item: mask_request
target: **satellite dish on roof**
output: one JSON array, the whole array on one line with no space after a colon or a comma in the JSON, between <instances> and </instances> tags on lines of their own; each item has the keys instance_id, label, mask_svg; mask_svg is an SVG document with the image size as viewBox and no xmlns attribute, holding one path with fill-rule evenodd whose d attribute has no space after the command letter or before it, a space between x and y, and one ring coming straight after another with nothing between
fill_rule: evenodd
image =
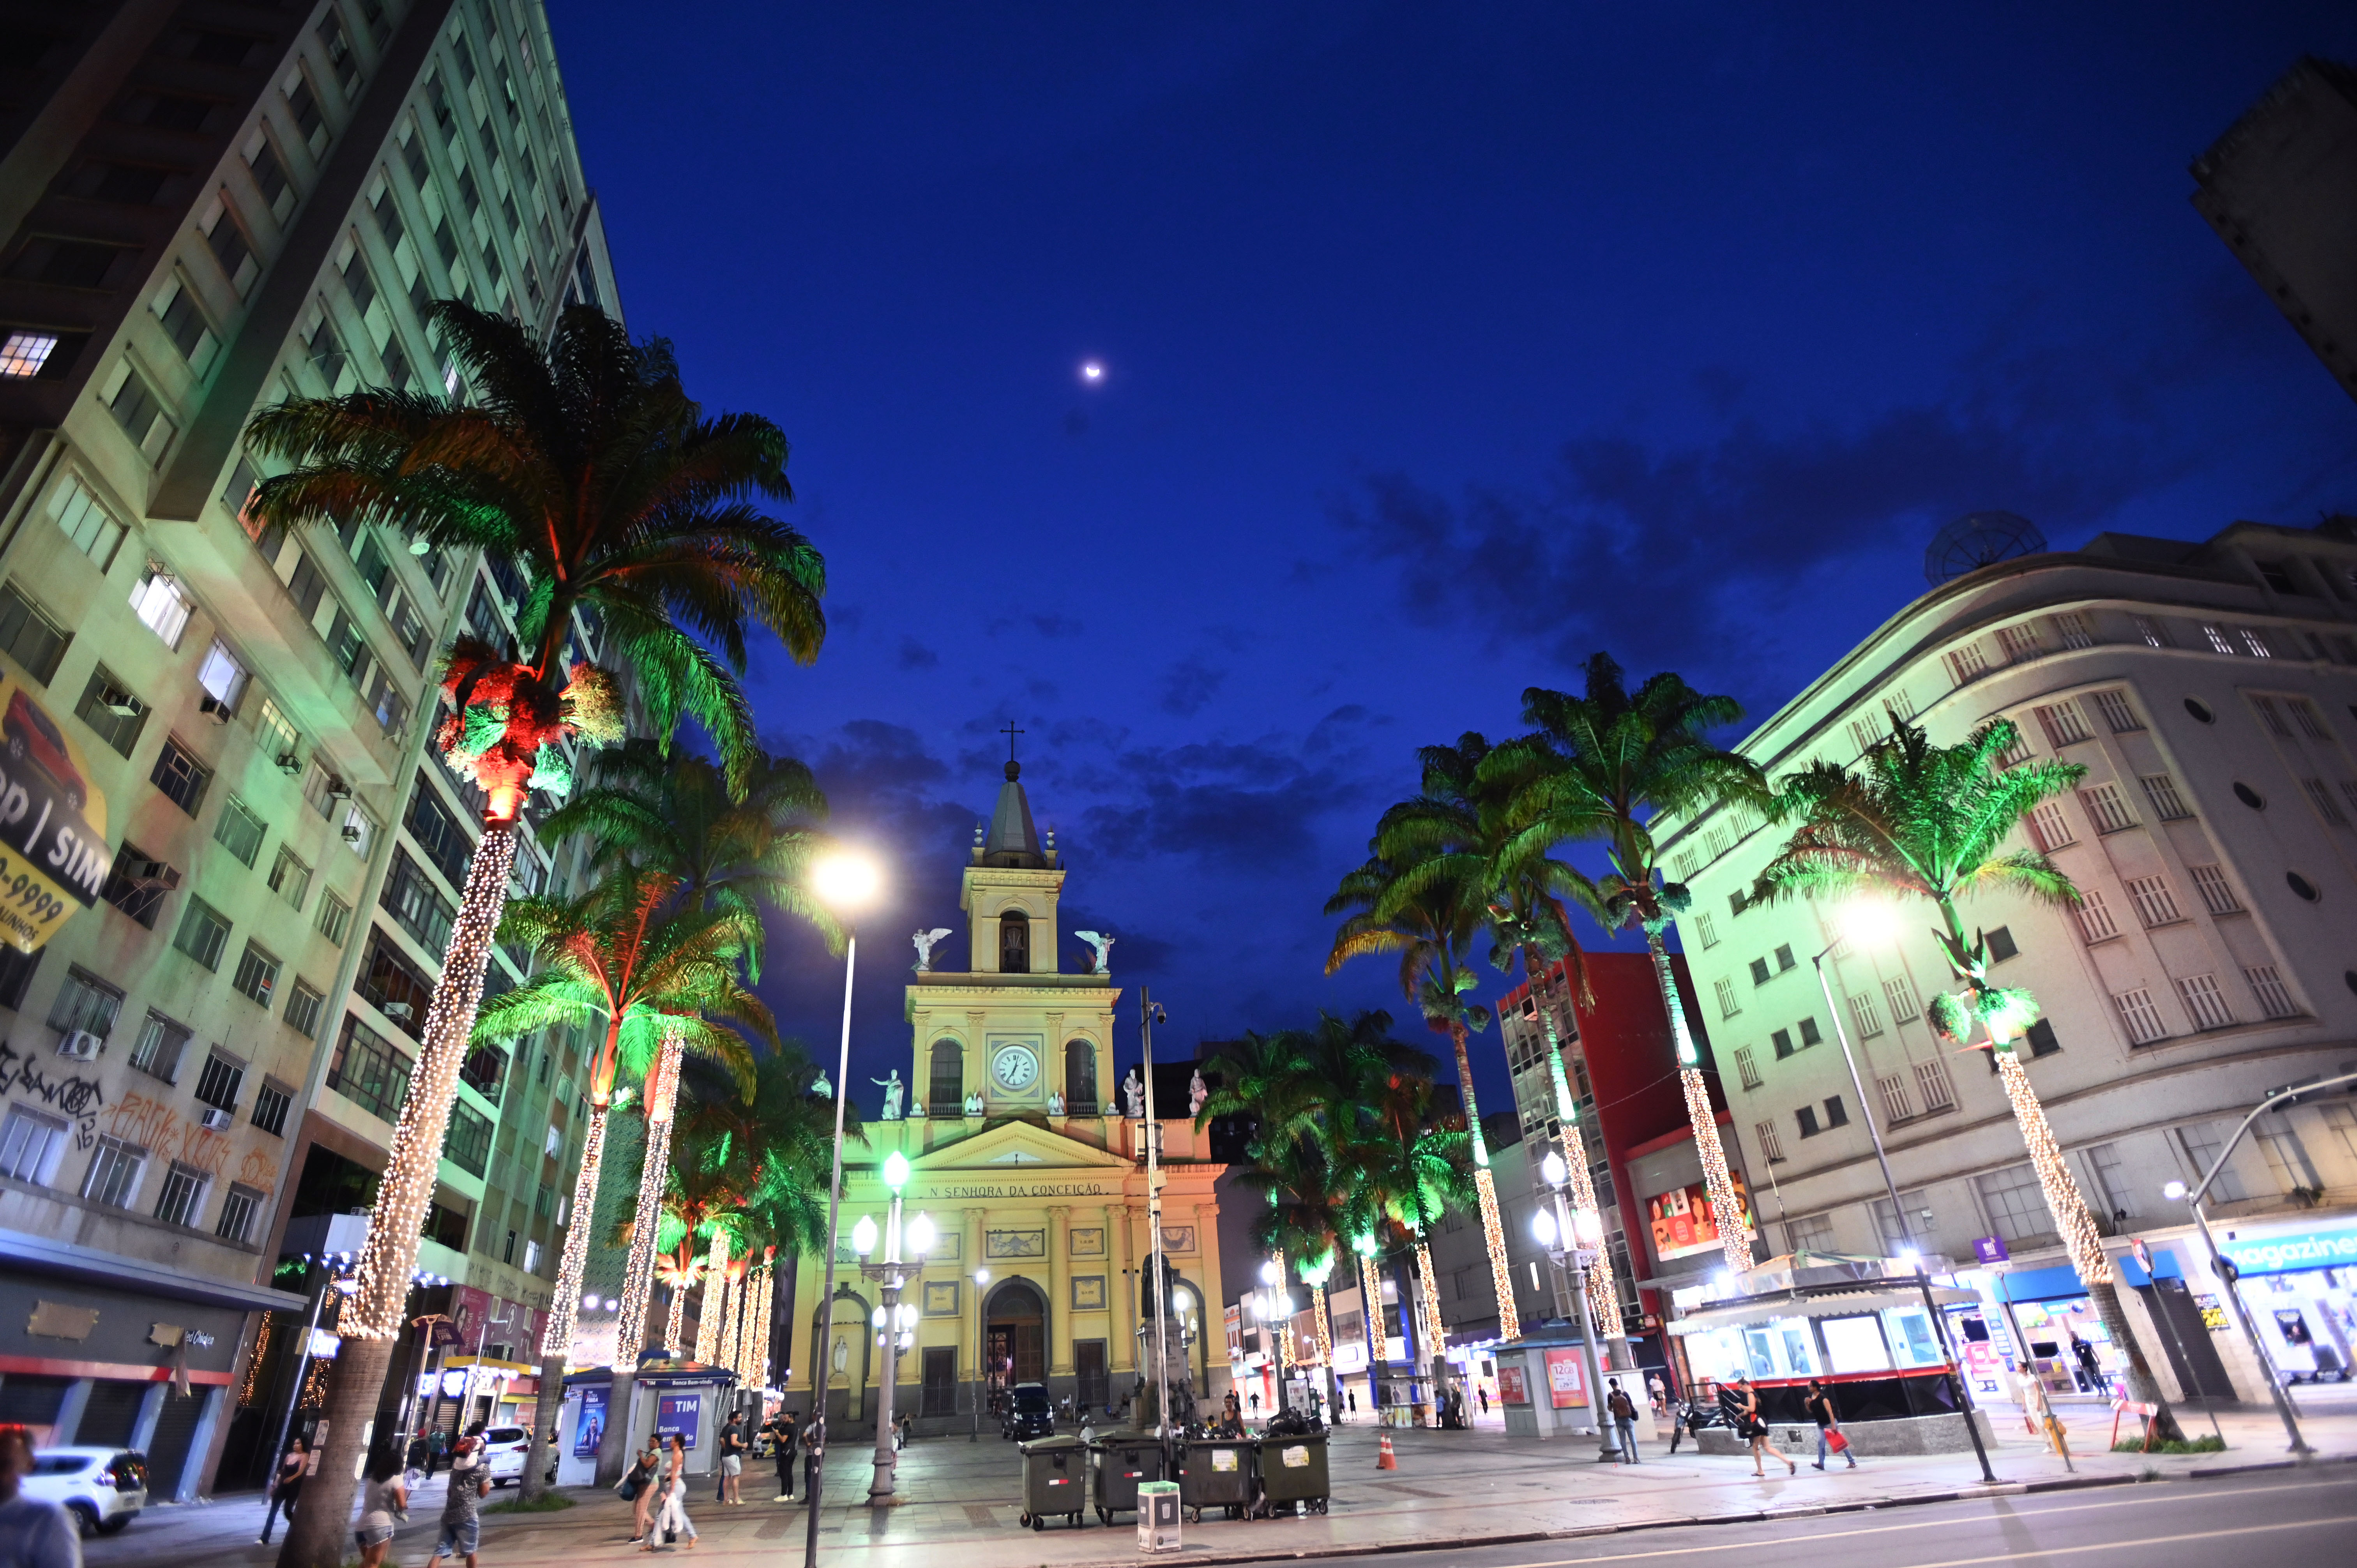
<instances>
[{"instance_id":1,"label":"satellite dish on roof","mask_svg":"<svg viewBox=\"0 0 2357 1568\"><path fill-rule=\"evenodd\" d=\"M1954 520L1938 531L1925 553L1924 572L1930 585L1937 586L1958 576L1997 562L2045 551L2048 543L2040 530L2027 519L2009 511L1976 511Z\"/></svg>"}]
</instances>

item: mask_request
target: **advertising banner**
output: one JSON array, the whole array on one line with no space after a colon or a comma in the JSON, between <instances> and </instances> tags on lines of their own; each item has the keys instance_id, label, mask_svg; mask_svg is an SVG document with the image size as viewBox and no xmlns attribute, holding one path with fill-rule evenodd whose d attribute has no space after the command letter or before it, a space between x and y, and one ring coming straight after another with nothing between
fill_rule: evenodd
<instances>
[{"instance_id":1,"label":"advertising banner","mask_svg":"<svg viewBox=\"0 0 2357 1568\"><path fill-rule=\"evenodd\" d=\"M1654 1255L1657 1262L1720 1250L1719 1228L1713 1214L1706 1185L1699 1182L1654 1196L1647 1200ZM1729 1172L1738 1195L1749 1216L1749 1199L1741 1172Z\"/></svg>"},{"instance_id":2,"label":"advertising banner","mask_svg":"<svg viewBox=\"0 0 2357 1568\"><path fill-rule=\"evenodd\" d=\"M1530 1404L1524 1369L1518 1361L1502 1359L1498 1364L1497 1383L1501 1399L1508 1404Z\"/></svg>"},{"instance_id":3,"label":"advertising banner","mask_svg":"<svg viewBox=\"0 0 2357 1568\"><path fill-rule=\"evenodd\" d=\"M107 882L113 859L105 843L106 805L103 795L90 784L82 752L15 678L0 674L0 937L25 953L45 945L77 907L93 906Z\"/></svg>"},{"instance_id":4,"label":"advertising banner","mask_svg":"<svg viewBox=\"0 0 2357 1568\"><path fill-rule=\"evenodd\" d=\"M594 1458L598 1451L607 1420L609 1389L601 1387L584 1386L573 1451L576 1458Z\"/></svg>"},{"instance_id":5,"label":"advertising banner","mask_svg":"<svg viewBox=\"0 0 2357 1568\"><path fill-rule=\"evenodd\" d=\"M692 1451L697 1446L701 1395L661 1395L653 1434L660 1444L667 1445L673 1434L681 1436L686 1448Z\"/></svg>"},{"instance_id":6,"label":"advertising banner","mask_svg":"<svg viewBox=\"0 0 2357 1568\"><path fill-rule=\"evenodd\" d=\"M2357 1267L2357 1226L2344 1226L2322 1230L2267 1236L2226 1237L2219 1241L2219 1252L2242 1275L2266 1274L2326 1268Z\"/></svg>"},{"instance_id":7,"label":"advertising banner","mask_svg":"<svg viewBox=\"0 0 2357 1568\"><path fill-rule=\"evenodd\" d=\"M1552 1408L1585 1407L1589 1402L1585 1385L1580 1349L1575 1348L1550 1348L1544 1354Z\"/></svg>"}]
</instances>

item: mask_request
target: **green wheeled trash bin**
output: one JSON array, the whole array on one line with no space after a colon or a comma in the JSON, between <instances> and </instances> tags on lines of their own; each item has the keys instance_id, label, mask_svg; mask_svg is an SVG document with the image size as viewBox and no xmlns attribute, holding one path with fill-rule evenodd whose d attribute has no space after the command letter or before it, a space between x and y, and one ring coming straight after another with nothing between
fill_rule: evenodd
<instances>
[{"instance_id":1,"label":"green wheeled trash bin","mask_svg":"<svg viewBox=\"0 0 2357 1568\"><path fill-rule=\"evenodd\" d=\"M1119 1431L1099 1434L1092 1455L1092 1501L1102 1522L1110 1526L1114 1513L1138 1509L1139 1485L1164 1480L1164 1455L1157 1435L1150 1432Z\"/></svg>"},{"instance_id":2,"label":"green wheeled trash bin","mask_svg":"<svg viewBox=\"0 0 2357 1568\"><path fill-rule=\"evenodd\" d=\"M1294 1511L1327 1513L1329 1492L1328 1435L1323 1430L1293 1435L1266 1434L1261 1439L1261 1493L1270 1511Z\"/></svg>"},{"instance_id":3,"label":"green wheeled trash bin","mask_svg":"<svg viewBox=\"0 0 2357 1568\"><path fill-rule=\"evenodd\" d=\"M1244 1519L1258 1504L1260 1444L1257 1438L1195 1438L1186 1442L1181 1460L1181 1501L1199 1523L1206 1508L1222 1508L1230 1519Z\"/></svg>"},{"instance_id":4,"label":"green wheeled trash bin","mask_svg":"<svg viewBox=\"0 0 2357 1568\"><path fill-rule=\"evenodd\" d=\"M1088 1449L1077 1434L1046 1436L1019 1445L1023 1469L1023 1511L1020 1521L1037 1530L1044 1528L1045 1520L1060 1516L1076 1528L1082 1526L1087 1507Z\"/></svg>"}]
</instances>

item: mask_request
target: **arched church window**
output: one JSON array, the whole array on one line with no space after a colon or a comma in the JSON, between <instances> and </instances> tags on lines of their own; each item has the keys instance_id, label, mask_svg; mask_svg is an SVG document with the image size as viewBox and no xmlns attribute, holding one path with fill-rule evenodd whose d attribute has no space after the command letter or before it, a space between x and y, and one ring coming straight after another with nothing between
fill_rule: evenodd
<instances>
[{"instance_id":1,"label":"arched church window","mask_svg":"<svg viewBox=\"0 0 2357 1568\"><path fill-rule=\"evenodd\" d=\"M1094 1046L1086 1039L1073 1039L1066 1047L1064 1095L1069 1115L1094 1115L1101 1109L1096 1079L1096 1054Z\"/></svg>"},{"instance_id":2,"label":"arched church window","mask_svg":"<svg viewBox=\"0 0 2357 1568\"><path fill-rule=\"evenodd\" d=\"M1028 973L1029 970L1028 918L1022 911L1010 909L1000 916L1000 972L1007 973Z\"/></svg>"},{"instance_id":3,"label":"arched church window","mask_svg":"<svg viewBox=\"0 0 2357 1568\"><path fill-rule=\"evenodd\" d=\"M955 1040L942 1039L931 1047L927 1109L930 1116L958 1116L963 1112L963 1047Z\"/></svg>"}]
</instances>

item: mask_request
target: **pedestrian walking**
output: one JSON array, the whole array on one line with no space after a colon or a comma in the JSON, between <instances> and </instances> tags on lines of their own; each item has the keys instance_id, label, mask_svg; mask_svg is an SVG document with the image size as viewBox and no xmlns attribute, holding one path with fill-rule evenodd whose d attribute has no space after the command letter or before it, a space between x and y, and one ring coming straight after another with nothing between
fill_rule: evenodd
<instances>
[{"instance_id":1,"label":"pedestrian walking","mask_svg":"<svg viewBox=\"0 0 2357 1568\"><path fill-rule=\"evenodd\" d=\"M2070 1337L2072 1355L2075 1360L2078 1381L2083 1391L2100 1393L2105 1391L2107 1381L2093 1345L2080 1337L2073 1330Z\"/></svg>"},{"instance_id":2,"label":"pedestrian walking","mask_svg":"<svg viewBox=\"0 0 2357 1568\"><path fill-rule=\"evenodd\" d=\"M427 1442L425 1473L427 1479L432 1479L449 1453L449 1440L447 1434L438 1428L429 1434Z\"/></svg>"},{"instance_id":3,"label":"pedestrian walking","mask_svg":"<svg viewBox=\"0 0 2357 1568\"><path fill-rule=\"evenodd\" d=\"M653 1551L655 1532L660 1532L669 1544L683 1534L691 1549L695 1544L697 1533L686 1512L684 1505L686 1453L683 1434L673 1433L663 1481L663 1501L653 1530L640 1545L642 1551Z\"/></svg>"},{"instance_id":4,"label":"pedestrian walking","mask_svg":"<svg viewBox=\"0 0 2357 1568\"><path fill-rule=\"evenodd\" d=\"M24 1496L20 1490L23 1478L34 1469L34 1440L30 1427L14 1423L0 1425L0 1561L13 1568L82 1568L79 1529L60 1503Z\"/></svg>"},{"instance_id":5,"label":"pedestrian walking","mask_svg":"<svg viewBox=\"0 0 2357 1568\"><path fill-rule=\"evenodd\" d=\"M1478 1389L1482 1414L1486 1417L1490 1411L1491 1399L1488 1388L1485 1384Z\"/></svg>"},{"instance_id":6,"label":"pedestrian walking","mask_svg":"<svg viewBox=\"0 0 2357 1568\"><path fill-rule=\"evenodd\" d=\"M1764 1477L1763 1458L1771 1455L1787 1464L1789 1473L1797 1474L1797 1464L1775 1447L1770 1440L1769 1424L1760 1411L1757 1391L1753 1388L1749 1374L1739 1375L1735 1385L1736 1402L1739 1423L1738 1429L1747 1440L1755 1464L1755 1476Z\"/></svg>"},{"instance_id":7,"label":"pedestrian walking","mask_svg":"<svg viewBox=\"0 0 2357 1568\"><path fill-rule=\"evenodd\" d=\"M1636 1444L1636 1409L1631 1396L1622 1389L1620 1379L1611 1378L1605 1408L1613 1423L1623 1463L1640 1463Z\"/></svg>"},{"instance_id":8,"label":"pedestrian walking","mask_svg":"<svg viewBox=\"0 0 2357 1568\"><path fill-rule=\"evenodd\" d=\"M490 1491L489 1468L472 1437L462 1439L455 1450L434 1558L463 1557L467 1568L478 1568L477 1554L479 1547L481 1498Z\"/></svg>"},{"instance_id":9,"label":"pedestrian walking","mask_svg":"<svg viewBox=\"0 0 2357 1568\"><path fill-rule=\"evenodd\" d=\"M791 1412L780 1410L772 1425L772 1457L775 1464L778 1486L777 1502L793 1501L793 1462L797 1438L795 1421Z\"/></svg>"},{"instance_id":10,"label":"pedestrian walking","mask_svg":"<svg viewBox=\"0 0 2357 1568\"><path fill-rule=\"evenodd\" d=\"M282 1514L291 1523L309 1462L307 1443L297 1435L292 1441L274 1471L269 1488L269 1505L257 1543L269 1545L274 1523Z\"/></svg>"},{"instance_id":11,"label":"pedestrian walking","mask_svg":"<svg viewBox=\"0 0 2357 1568\"><path fill-rule=\"evenodd\" d=\"M1647 1381L1649 1402L1656 1416L1666 1415L1669 1408L1665 1385L1660 1374L1656 1372L1649 1375Z\"/></svg>"},{"instance_id":12,"label":"pedestrian walking","mask_svg":"<svg viewBox=\"0 0 2357 1568\"><path fill-rule=\"evenodd\" d=\"M1834 1444L1833 1450L1846 1458L1850 1468L1858 1467L1849 1439L1840 1433L1838 1416L1830 1394L1818 1379L1809 1380L1803 1410L1814 1422L1818 1429L1814 1468L1824 1471L1829 1444Z\"/></svg>"},{"instance_id":13,"label":"pedestrian walking","mask_svg":"<svg viewBox=\"0 0 2357 1568\"><path fill-rule=\"evenodd\" d=\"M657 1474L662 1451L651 1436L617 1487L618 1494L631 1503L633 1513L632 1544L643 1544L649 1532L651 1516L657 1500Z\"/></svg>"},{"instance_id":14,"label":"pedestrian walking","mask_svg":"<svg viewBox=\"0 0 2357 1568\"><path fill-rule=\"evenodd\" d=\"M406 1445L394 1436L376 1446L364 1471L361 1511L355 1531L362 1568L380 1568L386 1557L397 1522L406 1519L408 1503L405 1472Z\"/></svg>"},{"instance_id":15,"label":"pedestrian walking","mask_svg":"<svg viewBox=\"0 0 2357 1568\"><path fill-rule=\"evenodd\" d=\"M722 1432L720 1443L720 1466L721 1476L718 1501L725 1506L741 1506L741 1477L745 1455L748 1446L739 1415L732 1412Z\"/></svg>"}]
</instances>

